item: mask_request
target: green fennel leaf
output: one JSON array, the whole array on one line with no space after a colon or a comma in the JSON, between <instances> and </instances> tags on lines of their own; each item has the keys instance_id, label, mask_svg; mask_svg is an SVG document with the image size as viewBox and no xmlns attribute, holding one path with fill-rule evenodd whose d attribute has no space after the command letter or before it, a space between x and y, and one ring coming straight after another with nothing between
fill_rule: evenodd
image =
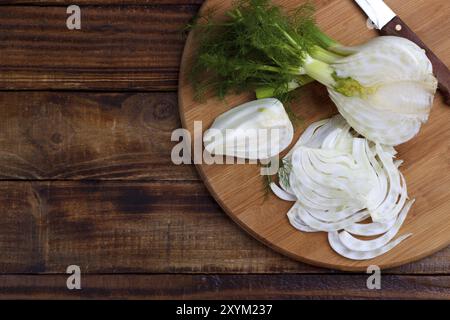
<instances>
[{"instance_id":1,"label":"green fennel leaf","mask_svg":"<svg viewBox=\"0 0 450 320\"><path fill-rule=\"evenodd\" d=\"M319 30L314 23L312 6L308 4L287 13L282 11L279 7L273 5L267 0L245 0L237 2L235 6L227 12L227 18L223 20L216 20L207 15L200 17L190 28L194 30L198 45L197 55L192 67L190 77L198 99L202 97L204 93L212 89L220 98L232 91L237 93L262 87L272 88L273 96L285 101L289 98L291 89L289 84L298 80L301 75L303 60L310 50L317 45L315 33Z\"/></svg>"}]
</instances>

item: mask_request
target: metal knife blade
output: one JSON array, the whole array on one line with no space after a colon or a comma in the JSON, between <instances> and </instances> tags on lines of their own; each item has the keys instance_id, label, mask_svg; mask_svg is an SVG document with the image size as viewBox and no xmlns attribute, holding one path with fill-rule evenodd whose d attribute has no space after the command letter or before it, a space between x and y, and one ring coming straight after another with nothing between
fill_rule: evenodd
<instances>
[{"instance_id":1,"label":"metal knife blade","mask_svg":"<svg viewBox=\"0 0 450 320\"><path fill-rule=\"evenodd\" d=\"M381 0L355 0L356 2L366 14L376 27L378 29L382 29L387 23L393 19L397 15Z\"/></svg>"},{"instance_id":2,"label":"metal knife blade","mask_svg":"<svg viewBox=\"0 0 450 320\"><path fill-rule=\"evenodd\" d=\"M433 66L433 72L438 81L438 87L442 94L447 105L450 105L450 72L448 68L423 42L382 0L354 0L366 14L380 32L383 35L400 36L408 39L414 42L420 47L424 49Z\"/></svg>"}]
</instances>

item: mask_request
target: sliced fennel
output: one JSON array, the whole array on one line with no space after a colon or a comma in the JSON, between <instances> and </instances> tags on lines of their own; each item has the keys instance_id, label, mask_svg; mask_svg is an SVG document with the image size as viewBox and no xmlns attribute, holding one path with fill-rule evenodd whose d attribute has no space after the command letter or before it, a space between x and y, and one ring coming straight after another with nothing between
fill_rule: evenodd
<instances>
[{"instance_id":1,"label":"sliced fennel","mask_svg":"<svg viewBox=\"0 0 450 320\"><path fill-rule=\"evenodd\" d=\"M357 136L342 116L338 115L332 118L314 123L306 129L295 145L285 157L284 161L290 161L291 165L288 181L280 177L280 187L272 182L271 187L275 194L283 200L296 202L287 214L290 223L297 229L306 232L328 231L330 245L336 252L350 259L371 259L392 249L409 235L403 236L393 240L402 225L413 202L407 200L406 183L398 168L402 161L394 160L396 152L392 147L378 144ZM367 240L359 239L355 236L379 236L375 239ZM368 223L360 223L370 217L372 221Z\"/></svg>"},{"instance_id":2,"label":"sliced fennel","mask_svg":"<svg viewBox=\"0 0 450 320\"><path fill-rule=\"evenodd\" d=\"M366 251L378 249L382 247L392 240L399 230L403 223L409 210L412 205L414 201L408 201L397 218L394 224L381 236L377 238L370 240L361 240L351 235L348 231L344 230L338 234L340 241L347 247L352 250L359 251Z\"/></svg>"},{"instance_id":3,"label":"sliced fennel","mask_svg":"<svg viewBox=\"0 0 450 320\"><path fill-rule=\"evenodd\" d=\"M386 253L395 247L407 238L411 236L411 233L403 235L395 239L384 246L380 248L374 250L362 251L358 251L352 250L347 247L339 241L339 236L337 231L328 233L328 238L330 245L334 251L343 256L349 259L356 260L366 260L371 259Z\"/></svg>"},{"instance_id":4,"label":"sliced fennel","mask_svg":"<svg viewBox=\"0 0 450 320\"><path fill-rule=\"evenodd\" d=\"M248 159L268 159L278 154L290 144L293 138L293 126L281 102L277 99L269 98L252 101L233 108L217 117L210 128L204 133L203 140L205 148L210 154L232 156Z\"/></svg>"}]
</instances>

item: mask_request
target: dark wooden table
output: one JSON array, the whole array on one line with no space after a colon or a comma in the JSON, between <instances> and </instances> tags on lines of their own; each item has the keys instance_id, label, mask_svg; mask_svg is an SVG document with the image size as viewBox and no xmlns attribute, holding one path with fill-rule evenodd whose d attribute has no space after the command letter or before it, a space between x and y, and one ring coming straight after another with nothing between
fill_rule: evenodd
<instances>
[{"instance_id":1,"label":"dark wooden table","mask_svg":"<svg viewBox=\"0 0 450 320\"><path fill-rule=\"evenodd\" d=\"M0 9L0 298L366 298L450 298L450 247L418 262L383 272L381 290L369 290L366 286L367 274L352 274L317 268L288 259L263 246L232 223L209 195L192 166L175 166L170 161L171 131L180 126L177 105L177 75L184 42L182 29L200 8L201 0L78 0L82 13L82 29L71 31L66 28L66 7L73 1L53 0L1 1ZM67 290L65 269L72 264L80 266L82 273L82 290ZM446 47L433 42L428 44L438 55L448 49L448 41ZM427 30L420 30L419 34L427 43Z\"/></svg>"}]
</instances>

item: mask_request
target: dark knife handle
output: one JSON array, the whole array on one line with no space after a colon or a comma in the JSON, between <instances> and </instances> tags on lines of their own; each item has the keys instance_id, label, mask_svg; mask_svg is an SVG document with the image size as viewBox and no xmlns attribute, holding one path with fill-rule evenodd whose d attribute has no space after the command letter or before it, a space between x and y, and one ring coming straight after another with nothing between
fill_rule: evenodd
<instances>
[{"instance_id":1,"label":"dark knife handle","mask_svg":"<svg viewBox=\"0 0 450 320\"><path fill-rule=\"evenodd\" d=\"M448 67L430 50L410 28L397 16L393 19L380 30L380 33L383 35L400 36L408 39L412 41L425 50L427 55L431 62L433 67L434 74L438 81L438 87L442 94L447 105L450 105L450 73Z\"/></svg>"}]
</instances>

